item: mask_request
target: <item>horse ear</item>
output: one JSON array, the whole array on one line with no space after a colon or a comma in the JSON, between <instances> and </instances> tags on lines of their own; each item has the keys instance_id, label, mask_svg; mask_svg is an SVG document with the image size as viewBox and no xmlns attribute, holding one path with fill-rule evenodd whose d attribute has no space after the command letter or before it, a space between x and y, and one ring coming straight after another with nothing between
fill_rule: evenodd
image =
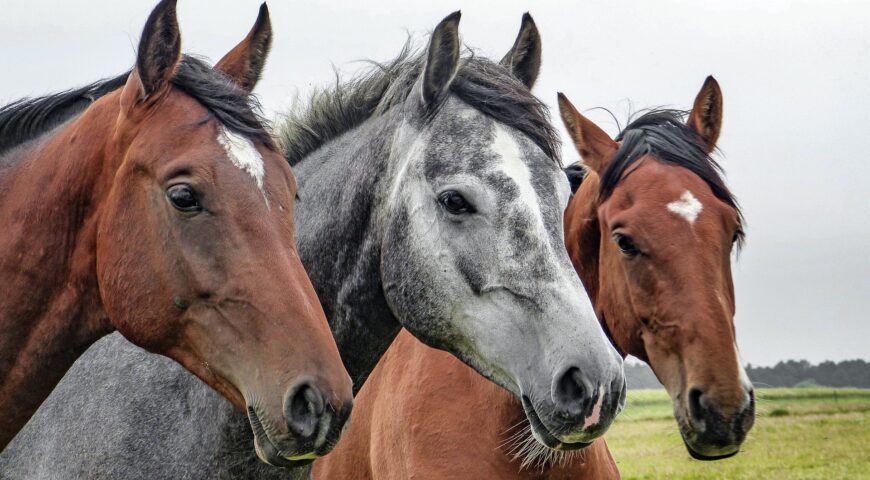
<instances>
[{"instance_id":1,"label":"horse ear","mask_svg":"<svg viewBox=\"0 0 870 480\"><path fill-rule=\"evenodd\" d=\"M263 3L260 7L259 14L253 27L245 38L216 64L215 68L227 76L248 93L253 90L260 78L271 46L272 38L272 29L267 4Z\"/></svg>"},{"instance_id":2,"label":"horse ear","mask_svg":"<svg viewBox=\"0 0 870 480\"><path fill-rule=\"evenodd\" d=\"M422 84L422 96L423 104L427 107L437 105L448 90L458 68L460 53L460 43L458 31L458 26L461 15L460 11L456 11L443 19L436 27L432 34L428 48L426 64L421 78Z\"/></svg>"},{"instance_id":3,"label":"horse ear","mask_svg":"<svg viewBox=\"0 0 870 480\"><path fill-rule=\"evenodd\" d=\"M167 86L175 71L176 66L180 59L180 33L176 13L176 0L162 0L155 8L150 15L143 30L138 49L136 67L141 85L141 98L144 99Z\"/></svg>"},{"instance_id":4,"label":"horse ear","mask_svg":"<svg viewBox=\"0 0 870 480\"><path fill-rule=\"evenodd\" d=\"M582 158L585 166L597 173L601 173L615 154L619 147L618 143L613 140L599 127L580 113L561 91L558 95L559 108L562 119L575 146Z\"/></svg>"},{"instance_id":5,"label":"horse ear","mask_svg":"<svg viewBox=\"0 0 870 480\"><path fill-rule=\"evenodd\" d=\"M538 76L541 63L541 40L539 32L534 21L529 13L524 13L520 30L513 46L499 63L509 69L509 70L531 90Z\"/></svg>"},{"instance_id":6,"label":"horse ear","mask_svg":"<svg viewBox=\"0 0 870 480\"><path fill-rule=\"evenodd\" d=\"M686 123L691 128L702 138L705 143L707 153L712 152L720 135L723 111L723 104L722 93L718 83L713 76L708 76L696 98L691 112Z\"/></svg>"}]
</instances>

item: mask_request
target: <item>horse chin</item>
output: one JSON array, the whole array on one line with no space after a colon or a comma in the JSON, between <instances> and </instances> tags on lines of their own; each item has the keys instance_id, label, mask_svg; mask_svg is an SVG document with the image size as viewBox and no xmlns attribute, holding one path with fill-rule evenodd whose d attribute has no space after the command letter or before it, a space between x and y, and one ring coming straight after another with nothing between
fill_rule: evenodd
<instances>
[{"instance_id":1,"label":"horse chin","mask_svg":"<svg viewBox=\"0 0 870 480\"><path fill-rule=\"evenodd\" d=\"M524 395L521 398L524 411L530 425L533 437L542 445L552 450L559 451L570 451L582 449L588 447L593 442L564 442L551 433L541 420L534 408L529 398Z\"/></svg>"},{"instance_id":2,"label":"horse chin","mask_svg":"<svg viewBox=\"0 0 870 480\"><path fill-rule=\"evenodd\" d=\"M684 444L688 452L693 459L705 461L712 461L730 458L740 452L740 444L730 445L705 445L698 442L698 435L691 428L687 427L681 419L679 415L677 415L679 430Z\"/></svg>"},{"instance_id":3,"label":"horse chin","mask_svg":"<svg viewBox=\"0 0 870 480\"><path fill-rule=\"evenodd\" d=\"M305 466L310 464L319 456L312 452L295 456L281 456L280 451L271 440L266 432L258 415L253 407L248 407L247 409L249 420L254 436L254 446L257 457L263 462L273 466L287 468L292 468Z\"/></svg>"},{"instance_id":4,"label":"horse chin","mask_svg":"<svg viewBox=\"0 0 870 480\"><path fill-rule=\"evenodd\" d=\"M725 459L735 456L739 451L739 446L732 446L716 449L711 449L704 453L701 453L693 448L685 438L683 440L687 450L691 457L697 460L710 461Z\"/></svg>"}]
</instances>

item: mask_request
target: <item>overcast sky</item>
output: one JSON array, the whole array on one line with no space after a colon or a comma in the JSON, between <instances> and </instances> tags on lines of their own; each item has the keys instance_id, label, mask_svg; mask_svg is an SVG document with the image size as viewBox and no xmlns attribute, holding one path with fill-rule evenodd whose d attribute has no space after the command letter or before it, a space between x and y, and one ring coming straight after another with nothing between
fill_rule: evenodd
<instances>
[{"instance_id":1,"label":"overcast sky","mask_svg":"<svg viewBox=\"0 0 870 480\"><path fill-rule=\"evenodd\" d=\"M715 75L724 91L724 125L720 143L728 182L743 206L748 220L748 244L735 265L738 343L747 362L766 365L791 357L813 361L870 358L870 225L868 186L870 159L863 151L870 125L870 2L826 0L626 1L521 2L517 1L289 1L270 2L275 39L266 73L257 90L270 117L289 106L295 97L333 80L333 65L349 74L364 66L356 60L392 58L411 32L419 38L451 11L462 8L461 34L465 43L498 60L513 43L523 12L530 10L543 36L543 68L535 92L553 108L557 91L564 91L579 108L608 107L622 120L629 108L665 105L688 108L707 74ZM78 0L3 0L0 18L0 103L82 85L130 68L142 25L156 1ZM217 60L243 37L254 22L258 0L178 0L183 50ZM613 135L618 130L607 114L593 110L587 114ZM563 151L566 164L578 157L567 144Z\"/></svg>"}]
</instances>

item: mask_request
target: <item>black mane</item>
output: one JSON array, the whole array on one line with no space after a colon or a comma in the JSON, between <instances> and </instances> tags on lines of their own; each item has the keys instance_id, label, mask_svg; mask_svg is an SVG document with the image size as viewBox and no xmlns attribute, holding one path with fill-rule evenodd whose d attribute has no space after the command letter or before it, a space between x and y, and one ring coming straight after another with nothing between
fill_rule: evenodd
<instances>
[{"instance_id":1,"label":"black mane","mask_svg":"<svg viewBox=\"0 0 870 480\"><path fill-rule=\"evenodd\" d=\"M372 62L373 68L347 81L337 80L334 86L314 92L305 106L290 112L282 122L276 134L285 156L293 166L324 144L374 116L382 114L391 108L404 102L412 90L425 64L425 52L414 52L407 43L395 59L383 64ZM467 104L503 124L515 128L528 137L549 157L559 162L559 140L557 132L550 123L547 107L504 67L487 59L468 54L461 59L458 71L450 87L451 92Z\"/></svg>"},{"instance_id":2,"label":"black mane","mask_svg":"<svg viewBox=\"0 0 870 480\"><path fill-rule=\"evenodd\" d=\"M685 124L686 111L672 109L656 109L647 111L629 123L615 139L623 141L617 152L601 176L600 189L602 201L610 196L621 179L638 160L646 155L652 155L661 161L677 165L687 169L696 174L708 184L715 196L735 209L742 223L743 218L739 205L722 178L722 168L707 152L700 136Z\"/></svg>"},{"instance_id":3,"label":"black mane","mask_svg":"<svg viewBox=\"0 0 870 480\"><path fill-rule=\"evenodd\" d=\"M129 71L113 78L101 80L87 86L41 97L22 99L0 108L0 156L15 147L44 134L80 114L97 99L122 87L129 76ZM171 81L174 86L197 100L225 126L232 131L258 141L268 146L273 147L272 139L264 127L265 123L260 116L260 107L256 99L236 86L226 77L198 58L185 55L179 63Z\"/></svg>"},{"instance_id":4,"label":"black mane","mask_svg":"<svg viewBox=\"0 0 870 480\"><path fill-rule=\"evenodd\" d=\"M586 176L587 172L586 167L579 163L574 163L564 168L564 172L568 178L572 193L575 193L582 183Z\"/></svg>"},{"instance_id":5,"label":"black mane","mask_svg":"<svg viewBox=\"0 0 870 480\"><path fill-rule=\"evenodd\" d=\"M50 131L79 114L97 99L123 86L130 72L128 72L114 78L101 80L83 87L36 98L25 98L0 107L0 155L17 146Z\"/></svg>"}]
</instances>

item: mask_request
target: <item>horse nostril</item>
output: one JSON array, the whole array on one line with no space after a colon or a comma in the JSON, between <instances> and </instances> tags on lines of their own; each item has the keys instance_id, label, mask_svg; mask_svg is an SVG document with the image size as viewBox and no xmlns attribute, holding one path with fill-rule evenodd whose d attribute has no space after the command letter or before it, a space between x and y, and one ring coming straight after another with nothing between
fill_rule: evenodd
<instances>
[{"instance_id":1,"label":"horse nostril","mask_svg":"<svg viewBox=\"0 0 870 480\"><path fill-rule=\"evenodd\" d=\"M583 413L587 399L590 392L586 385L582 374L578 367L570 367L556 381L554 392L554 399L557 407L565 413L573 416L577 416Z\"/></svg>"},{"instance_id":2,"label":"horse nostril","mask_svg":"<svg viewBox=\"0 0 870 480\"><path fill-rule=\"evenodd\" d=\"M289 390L284 402L284 412L286 421L290 431L304 438L309 438L315 434L319 422L325 410L323 396L317 388L310 383L304 382L293 387Z\"/></svg>"},{"instance_id":3,"label":"horse nostril","mask_svg":"<svg viewBox=\"0 0 870 480\"><path fill-rule=\"evenodd\" d=\"M699 388L694 387L689 389L688 396L688 412L694 422L704 422L705 410L701 402L703 393Z\"/></svg>"}]
</instances>

